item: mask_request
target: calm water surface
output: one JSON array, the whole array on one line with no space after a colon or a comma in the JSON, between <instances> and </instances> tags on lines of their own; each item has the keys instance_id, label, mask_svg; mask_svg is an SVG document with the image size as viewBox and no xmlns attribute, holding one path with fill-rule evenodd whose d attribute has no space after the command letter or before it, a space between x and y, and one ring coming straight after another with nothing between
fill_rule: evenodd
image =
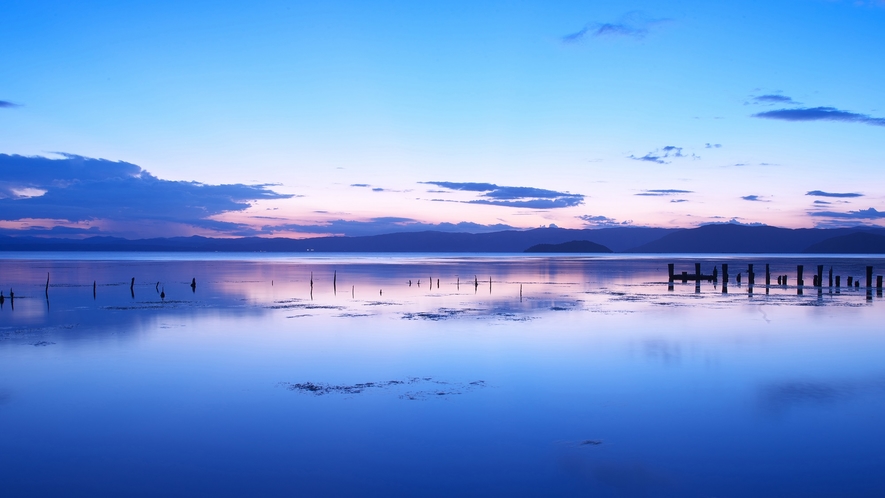
<instances>
[{"instance_id":1,"label":"calm water surface","mask_svg":"<svg viewBox=\"0 0 885 498\"><path fill-rule=\"evenodd\" d=\"M422 255L269 256L137 254L6 254L0 260L0 473L4 496L615 496L739 497L885 496L885 301L875 290L844 288L847 275L863 279L866 264L885 274L885 260L867 258L701 257L705 274L725 261L732 276L726 291L710 282L667 285L667 262L692 274L694 258L602 258ZM807 284L820 263L842 277L842 289L796 288L796 264L804 264ZM765 262L774 275L789 274L789 287L763 285ZM748 263L756 264L756 287L746 286Z\"/></svg>"}]
</instances>

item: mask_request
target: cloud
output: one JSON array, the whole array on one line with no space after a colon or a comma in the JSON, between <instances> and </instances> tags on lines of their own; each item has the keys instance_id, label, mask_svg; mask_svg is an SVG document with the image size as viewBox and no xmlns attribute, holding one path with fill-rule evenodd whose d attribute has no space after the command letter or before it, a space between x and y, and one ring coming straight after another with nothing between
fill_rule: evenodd
<instances>
[{"instance_id":1,"label":"cloud","mask_svg":"<svg viewBox=\"0 0 885 498\"><path fill-rule=\"evenodd\" d=\"M589 38L620 38L624 37L638 39L642 39L657 27L671 21L667 19L652 19L641 12L636 11L625 14L618 21L610 22L594 22L586 24L583 28L576 32L561 37L562 43L573 44L582 42Z\"/></svg>"},{"instance_id":2,"label":"cloud","mask_svg":"<svg viewBox=\"0 0 885 498\"><path fill-rule=\"evenodd\" d=\"M679 194L684 194L695 193L692 191L676 189L651 189L649 190L645 190L641 192L633 195L640 196L667 196Z\"/></svg>"},{"instance_id":3,"label":"cloud","mask_svg":"<svg viewBox=\"0 0 885 498\"><path fill-rule=\"evenodd\" d=\"M20 107L20 105L7 101L0 100L0 108L11 108Z\"/></svg>"},{"instance_id":4,"label":"cloud","mask_svg":"<svg viewBox=\"0 0 885 498\"><path fill-rule=\"evenodd\" d=\"M641 161L652 162L660 164L667 164L671 162L666 160L668 158L681 158L690 157L696 159L700 158L693 153L689 155L683 153L683 147L668 145L650 152L643 156L639 157L632 155L627 157L631 159Z\"/></svg>"},{"instance_id":5,"label":"cloud","mask_svg":"<svg viewBox=\"0 0 885 498\"><path fill-rule=\"evenodd\" d=\"M599 215L581 215L576 218L583 220L587 226L598 228L602 228L624 226L633 225L633 220L619 221L615 219Z\"/></svg>"},{"instance_id":6,"label":"cloud","mask_svg":"<svg viewBox=\"0 0 885 498\"><path fill-rule=\"evenodd\" d=\"M766 202L757 195L745 195L747 196L742 196L741 199L748 201Z\"/></svg>"},{"instance_id":7,"label":"cloud","mask_svg":"<svg viewBox=\"0 0 885 498\"><path fill-rule=\"evenodd\" d=\"M776 94L767 94L753 97L752 99L754 103L761 104L766 104L771 105L776 104L795 105L799 104L790 97L782 95Z\"/></svg>"},{"instance_id":8,"label":"cloud","mask_svg":"<svg viewBox=\"0 0 885 498\"><path fill-rule=\"evenodd\" d=\"M831 205L832 203L827 201L817 200L816 199L813 203L813 204L820 205Z\"/></svg>"},{"instance_id":9,"label":"cloud","mask_svg":"<svg viewBox=\"0 0 885 498\"><path fill-rule=\"evenodd\" d=\"M315 224L287 224L263 227L261 231L265 233L282 232L295 232L309 234L356 236L364 236L403 232L433 231L452 232L484 233L515 229L516 228L505 224L484 225L470 222L450 223L427 223L404 217L378 217L363 221L339 219Z\"/></svg>"},{"instance_id":10,"label":"cloud","mask_svg":"<svg viewBox=\"0 0 885 498\"><path fill-rule=\"evenodd\" d=\"M728 225L751 226L769 226L764 223L758 222L743 222L738 219L733 217L729 220L725 221L718 221L708 222L700 224L700 226L715 225ZM715 216L712 218L721 218L723 217Z\"/></svg>"},{"instance_id":11,"label":"cloud","mask_svg":"<svg viewBox=\"0 0 885 498\"><path fill-rule=\"evenodd\" d=\"M354 184L350 184L351 187L358 187L367 188L371 186L372 185L360 183L356 183Z\"/></svg>"},{"instance_id":12,"label":"cloud","mask_svg":"<svg viewBox=\"0 0 885 498\"><path fill-rule=\"evenodd\" d=\"M433 185L451 190L482 193L480 198L462 202L477 204L536 209L550 209L570 207L582 204L584 199L584 195L530 187L501 186L489 183L430 181L420 183Z\"/></svg>"},{"instance_id":13,"label":"cloud","mask_svg":"<svg viewBox=\"0 0 885 498\"><path fill-rule=\"evenodd\" d=\"M708 149L713 148L720 148L723 146L720 144L716 144L706 143L704 147Z\"/></svg>"},{"instance_id":14,"label":"cloud","mask_svg":"<svg viewBox=\"0 0 885 498\"><path fill-rule=\"evenodd\" d=\"M850 122L866 124L877 126L885 126L885 118L878 118L863 114L841 110L831 107L816 107L812 108L781 109L752 114L753 117L769 119L773 119L789 121L829 121Z\"/></svg>"},{"instance_id":15,"label":"cloud","mask_svg":"<svg viewBox=\"0 0 885 498\"><path fill-rule=\"evenodd\" d=\"M863 197L864 194L858 193L837 193L827 192L819 190L812 190L814 191L809 191L804 195L809 196L827 197L838 198L852 198Z\"/></svg>"},{"instance_id":16,"label":"cloud","mask_svg":"<svg viewBox=\"0 0 885 498\"><path fill-rule=\"evenodd\" d=\"M679 203L690 202L686 199L673 199L669 201L672 203Z\"/></svg>"},{"instance_id":17,"label":"cloud","mask_svg":"<svg viewBox=\"0 0 885 498\"><path fill-rule=\"evenodd\" d=\"M140 228L148 226L160 227L177 224L235 235L247 234L253 231L250 227L240 224L209 219L214 216L248 209L255 200L285 199L293 196L274 192L269 185L246 185L242 184L210 185L195 182L161 180L137 165L120 161L88 158L71 154L63 154L61 159L0 154L0 170L3 174L0 184L0 220L45 219L71 223L104 221L112 225Z\"/></svg>"},{"instance_id":18,"label":"cloud","mask_svg":"<svg viewBox=\"0 0 885 498\"><path fill-rule=\"evenodd\" d=\"M843 219L868 220L885 219L885 212L881 212L871 207L865 210L861 210L845 212L824 211L810 212L809 216Z\"/></svg>"}]
</instances>

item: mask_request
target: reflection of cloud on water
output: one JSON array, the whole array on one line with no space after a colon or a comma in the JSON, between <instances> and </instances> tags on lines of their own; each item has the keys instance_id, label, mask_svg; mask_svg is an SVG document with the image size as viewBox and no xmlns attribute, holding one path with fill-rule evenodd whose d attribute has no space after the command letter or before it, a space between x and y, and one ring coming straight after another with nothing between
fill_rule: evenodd
<instances>
[{"instance_id":1,"label":"reflection of cloud on water","mask_svg":"<svg viewBox=\"0 0 885 498\"><path fill-rule=\"evenodd\" d=\"M828 406L866 396L880 396L885 395L885 376L864 379L824 381L814 380L801 380L785 381L765 384L759 387L758 396L758 401L761 407L765 412L775 414L782 413L791 409L809 406Z\"/></svg>"},{"instance_id":2,"label":"reflection of cloud on water","mask_svg":"<svg viewBox=\"0 0 885 498\"><path fill-rule=\"evenodd\" d=\"M676 342L668 341L661 339L649 339L644 342L643 347L644 354L648 359L661 362L666 365L671 366L679 365L682 360L682 352L680 344Z\"/></svg>"},{"instance_id":3,"label":"reflection of cloud on water","mask_svg":"<svg viewBox=\"0 0 885 498\"><path fill-rule=\"evenodd\" d=\"M617 461L605 459L605 453L599 453L605 446L590 444L568 449L559 455L558 462L561 468L569 474L580 479L590 486L592 490L614 492L616 496L660 496L662 492L671 491L672 484L670 478L662 472L638 461Z\"/></svg>"}]
</instances>

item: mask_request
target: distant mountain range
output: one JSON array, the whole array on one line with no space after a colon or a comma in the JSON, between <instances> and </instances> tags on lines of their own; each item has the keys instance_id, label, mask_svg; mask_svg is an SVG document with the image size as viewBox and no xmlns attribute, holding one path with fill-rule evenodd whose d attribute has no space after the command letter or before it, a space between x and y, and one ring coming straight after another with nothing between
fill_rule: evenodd
<instances>
[{"instance_id":1,"label":"distant mountain range","mask_svg":"<svg viewBox=\"0 0 885 498\"><path fill-rule=\"evenodd\" d=\"M488 233L406 232L357 237L324 237L308 239L268 238L253 237L228 239L202 237L198 236L131 240L111 237L92 237L84 239L41 238L29 236L0 236L0 251L175 251L198 252L410 252L520 253L540 244L553 245L543 250L554 252L573 252L576 248L566 243L585 241L591 252L664 253L862 253L885 254L885 229L872 227L828 229L789 229L766 226L752 226L721 224L689 229L671 229L636 227L623 227L579 230L556 228L541 228L521 231L513 230Z\"/></svg>"}]
</instances>

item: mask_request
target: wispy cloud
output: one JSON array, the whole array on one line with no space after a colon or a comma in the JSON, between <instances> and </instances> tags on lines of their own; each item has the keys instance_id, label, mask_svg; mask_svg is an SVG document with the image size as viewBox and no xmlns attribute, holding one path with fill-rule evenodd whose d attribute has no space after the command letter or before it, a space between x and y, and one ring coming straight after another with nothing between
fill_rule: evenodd
<instances>
[{"instance_id":1,"label":"wispy cloud","mask_svg":"<svg viewBox=\"0 0 885 498\"><path fill-rule=\"evenodd\" d=\"M746 201L761 202L768 202L761 198L761 196L757 195L745 195L747 196L743 196L740 198Z\"/></svg>"},{"instance_id":2,"label":"wispy cloud","mask_svg":"<svg viewBox=\"0 0 885 498\"><path fill-rule=\"evenodd\" d=\"M676 158L683 158L690 157L696 159L700 158L694 154L683 154L683 147L668 145L655 150L648 153L643 156L630 155L628 158L639 161L651 162L659 164L667 164L671 162L665 159Z\"/></svg>"},{"instance_id":3,"label":"wispy cloud","mask_svg":"<svg viewBox=\"0 0 885 498\"><path fill-rule=\"evenodd\" d=\"M808 213L810 216L843 219L868 220L885 219L885 212L881 212L871 207L864 210L850 211L846 212L824 211L817 211Z\"/></svg>"},{"instance_id":4,"label":"wispy cloud","mask_svg":"<svg viewBox=\"0 0 885 498\"><path fill-rule=\"evenodd\" d=\"M582 215L576 217L585 222L585 226L596 228L604 228L633 225L633 221L631 220L619 221L615 219L599 215Z\"/></svg>"},{"instance_id":5,"label":"wispy cloud","mask_svg":"<svg viewBox=\"0 0 885 498\"><path fill-rule=\"evenodd\" d=\"M858 193L841 193L829 192L818 190L812 190L814 191L809 191L804 195L809 196L825 197L836 198L854 198L863 197L864 194Z\"/></svg>"},{"instance_id":6,"label":"wispy cloud","mask_svg":"<svg viewBox=\"0 0 885 498\"><path fill-rule=\"evenodd\" d=\"M831 121L857 123L879 126L885 126L885 118L873 117L869 115L842 110L832 107L815 107L809 108L780 109L753 114L752 117L790 121Z\"/></svg>"},{"instance_id":7,"label":"wispy cloud","mask_svg":"<svg viewBox=\"0 0 885 498\"><path fill-rule=\"evenodd\" d=\"M483 233L515 229L511 225L501 224L486 225L469 222L451 223L425 223L411 218L401 217L377 217L366 220L350 220L340 219L317 223L269 225L262 228L263 233L294 232L307 234L328 235L359 236L377 235L400 232L434 231L449 232Z\"/></svg>"},{"instance_id":8,"label":"wispy cloud","mask_svg":"<svg viewBox=\"0 0 885 498\"><path fill-rule=\"evenodd\" d=\"M12 102L0 100L0 108L11 108L20 107L20 105Z\"/></svg>"},{"instance_id":9,"label":"wispy cloud","mask_svg":"<svg viewBox=\"0 0 885 498\"><path fill-rule=\"evenodd\" d=\"M583 203L584 195L531 187L501 186L489 183L429 181L424 183L451 190L483 193L478 199L461 202L509 207L540 209L562 208L576 206Z\"/></svg>"},{"instance_id":10,"label":"wispy cloud","mask_svg":"<svg viewBox=\"0 0 885 498\"><path fill-rule=\"evenodd\" d=\"M268 184L254 185L235 184L221 185L209 185L196 182L162 180L135 164L90 158L62 153L63 159L0 154L0 170L4 171L0 185L0 220L44 219L70 222L107 221L130 226L178 224L236 235L252 233L251 227L239 224L209 219L214 216L248 209L256 200L285 199L293 196L274 192Z\"/></svg>"},{"instance_id":11,"label":"wispy cloud","mask_svg":"<svg viewBox=\"0 0 885 498\"><path fill-rule=\"evenodd\" d=\"M722 146L721 144L715 143L717 144L706 143L704 147L708 149L713 148L721 148Z\"/></svg>"},{"instance_id":12,"label":"wispy cloud","mask_svg":"<svg viewBox=\"0 0 885 498\"><path fill-rule=\"evenodd\" d=\"M796 105L800 104L800 103L787 96L778 94L768 94L751 97L752 103L760 104L773 105L777 104L786 105Z\"/></svg>"},{"instance_id":13,"label":"wispy cloud","mask_svg":"<svg viewBox=\"0 0 885 498\"><path fill-rule=\"evenodd\" d=\"M670 22L670 19L653 19L641 12L635 11L624 15L619 20L611 22L592 22L587 24L578 31L561 37L563 43L572 44L582 42L589 38L624 37L638 39L644 38L653 30L663 24Z\"/></svg>"},{"instance_id":14,"label":"wispy cloud","mask_svg":"<svg viewBox=\"0 0 885 498\"><path fill-rule=\"evenodd\" d=\"M693 191L676 189L651 189L647 190L644 190L641 192L633 195L640 196L669 196L674 195L694 193Z\"/></svg>"}]
</instances>

